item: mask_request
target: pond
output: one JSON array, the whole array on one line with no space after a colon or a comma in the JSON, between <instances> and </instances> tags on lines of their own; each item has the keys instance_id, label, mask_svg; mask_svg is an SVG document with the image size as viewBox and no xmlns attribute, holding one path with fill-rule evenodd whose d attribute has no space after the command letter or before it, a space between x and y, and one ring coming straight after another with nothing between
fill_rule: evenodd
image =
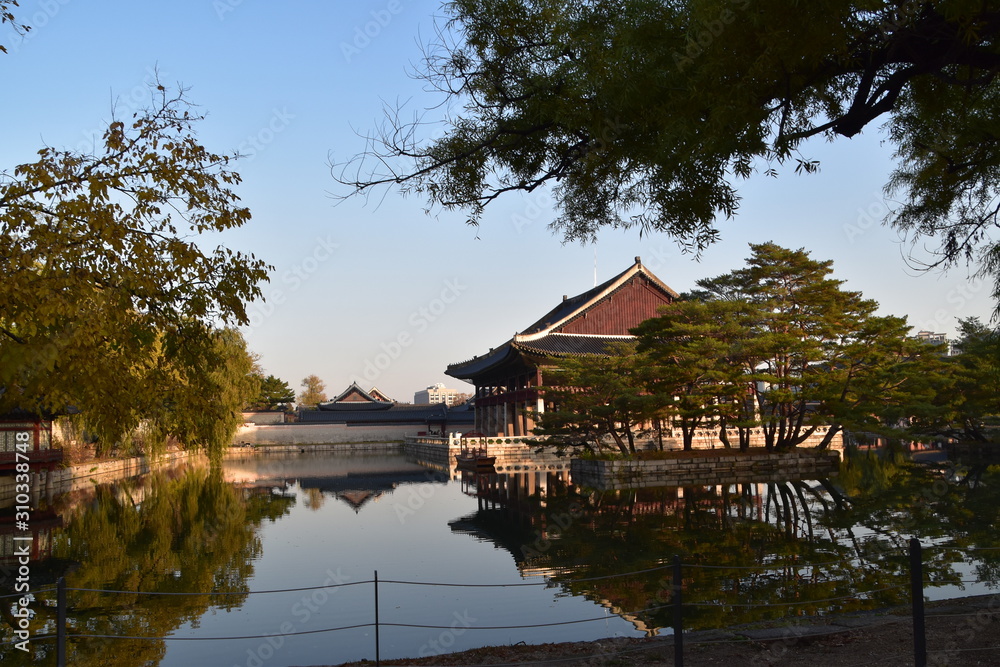
<instances>
[{"instance_id":1,"label":"pond","mask_svg":"<svg viewBox=\"0 0 1000 667\"><path fill-rule=\"evenodd\" d=\"M1000 470L947 468L938 472L893 459L863 457L846 466L834 483L826 480L600 492L573 487L567 471L454 477L397 454L298 454L227 459L221 471L193 464L52 499L36 516L58 516L37 540L43 546L32 566L35 617L30 655L13 649L8 624L0 654L3 664L54 664L52 583L64 574L68 588L69 665L320 665L376 657L376 576L379 652L381 659L432 655L486 645L582 640L670 632L671 564L674 554L682 557L686 628L709 628L769 618L883 607L908 602L906 539L917 536L923 544L927 597L940 598L991 592L1000 580L1000 542L994 528L1000 503Z\"/></svg>"}]
</instances>

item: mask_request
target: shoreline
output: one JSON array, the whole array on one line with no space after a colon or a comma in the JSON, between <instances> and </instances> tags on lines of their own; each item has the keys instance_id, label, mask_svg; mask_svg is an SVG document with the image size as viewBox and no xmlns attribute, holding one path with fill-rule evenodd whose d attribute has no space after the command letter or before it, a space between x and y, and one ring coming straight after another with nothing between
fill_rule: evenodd
<instances>
[{"instance_id":1,"label":"shoreline","mask_svg":"<svg viewBox=\"0 0 1000 667\"><path fill-rule=\"evenodd\" d=\"M799 618L790 622L768 621L722 629L685 632L682 643L685 665L724 665L787 666L808 664L812 667L836 667L914 665L913 632L909 605L865 612ZM674 665L674 639L672 635L649 638L606 638L589 641L528 645L492 646L429 657L380 660L381 664L394 667L440 665L459 667L478 665L512 665L529 664L533 667L561 667L572 665L628 667L634 665ZM926 648L929 665L993 665L1000 654L1000 595L994 594L925 602ZM371 667L373 660L361 660L322 667Z\"/></svg>"}]
</instances>

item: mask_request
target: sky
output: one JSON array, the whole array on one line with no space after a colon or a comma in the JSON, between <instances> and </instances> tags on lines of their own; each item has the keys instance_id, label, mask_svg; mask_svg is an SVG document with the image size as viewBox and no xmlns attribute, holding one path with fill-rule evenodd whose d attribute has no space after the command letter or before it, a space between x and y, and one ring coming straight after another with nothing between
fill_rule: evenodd
<instances>
[{"instance_id":1,"label":"sky","mask_svg":"<svg viewBox=\"0 0 1000 667\"><path fill-rule=\"evenodd\" d=\"M988 321L993 309L989 286L963 267L928 274L907 258L912 246L879 222L889 209L881 191L892 165L891 151L874 128L850 140L807 143L802 154L821 163L819 175L756 176L740 185L741 208L735 219L718 222L723 240L697 258L681 252L669 236L607 229L593 245L565 244L547 226L554 216L549 192L499 199L475 229L458 213L425 212L426 201L388 190L369 200L339 198L346 192L331 176L330 164L348 159L364 149L363 135L380 124L385 106L403 105L409 113L430 113L438 102L413 75L443 18L441 1L421 0L342 2L235 0L101 0L21 0L18 17L34 28L25 39L0 30L8 55L0 55L5 104L0 105L0 170L31 161L41 146L81 149L92 145L113 112L122 117L148 104L150 83L181 87L207 118L198 125L198 139L212 152L245 154L236 166L244 181L235 189L254 217L246 226L202 240L253 254L274 267L262 301L251 304L244 335L265 369L298 390L305 375L319 375L332 398L355 380L366 389L376 386L395 400L412 401L415 392L437 382L465 392L472 386L443 374L447 365L481 354L523 329L568 295L578 294L624 271L636 257L678 293L693 288L696 280L738 269L749 254L748 244L768 241L809 251L816 260L833 260L834 277L880 304L879 314L906 316L914 329L955 334L958 318L977 316Z\"/></svg>"}]
</instances>

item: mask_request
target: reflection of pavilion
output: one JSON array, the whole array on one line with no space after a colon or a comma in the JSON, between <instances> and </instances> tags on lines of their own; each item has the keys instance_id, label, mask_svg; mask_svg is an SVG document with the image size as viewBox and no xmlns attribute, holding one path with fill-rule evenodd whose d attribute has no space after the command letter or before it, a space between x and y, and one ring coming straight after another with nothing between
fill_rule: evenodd
<instances>
[{"instance_id":1,"label":"reflection of pavilion","mask_svg":"<svg viewBox=\"0 0 1000 667\"><path fill-rule=\"evenodd\" d=\"M303 491L316 495L318 499L328 495L338 498L358 512L364 506L391 492L400 485L432 482L443 483L447 480L446 474L430 470L400 455L372 454L363 452L333 456L324 453L296 454L258 456L253 454L226 459L223 473L226 481L244 486L269 487L285 487L296 482Z\"/></svg>"},{"instance_id":2,"label":"reflection of pavilion","mask_svg":"<svg viewBox=\"0 0 1000 667\"><path fill-rule=\"evenodd\" d=\"M20 564L24 564L21 560L25 554L32 562L51 557L53 532L63 525L61 517L51 510L36 510L32 512L27 532L19 528L15 518L15 512L11 510L0 513L0 583L9 572L12 579ZM32 574L40 576L39 572L33 571ZM24 554L25 547L29 553Z\"/></svg>"},{"instance_id":3,"label":"reflection of pavilion","mask_svg":"<svg viewBox=\"0 0 1000 667\"><path fill-rule=\"evenodd\" d=\"M375 501L396 489L399 485L432 482L445 483L446 477L442 474L421 468L415 471L404 470L381 473L364 472L358 473L348 473L344 476L328 477L300 477L297 481L302 490L316 490L323 494L329 494L347 503L358 513L365 504Z\"/></svg>"}]
</instances>

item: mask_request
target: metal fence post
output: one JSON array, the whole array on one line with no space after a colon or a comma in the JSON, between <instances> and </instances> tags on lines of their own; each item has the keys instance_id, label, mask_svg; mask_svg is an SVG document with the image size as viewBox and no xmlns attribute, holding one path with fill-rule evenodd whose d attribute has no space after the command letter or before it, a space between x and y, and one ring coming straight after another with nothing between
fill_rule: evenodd
<instances>
[{"instance_id":1,"label":"metal fence post","mask_svg":"<svg viewBox=\"0 0 1000 667\"><path fill-rule=\"evenodd\" d=\"M379 602L378 579L377 569L374 573L374 581L375 625L375 659L376 667L380 667L380 648L379 625Z\"/></svg>"},{"instance_id":2,"label":"metal fence post","mask_svg":"<svg viewBox=\"0 0 1000 667\"><path fill-rule=\"evenodd\" d=\"M683 634L682 611L682 585L681 560L679 555L675 555L673 561L673 589L674 623L674 663L676 667L683 667Z\"/></svg>"},{"instance_id":3,"label":"metal fence post","mask_svg":"<svg viewBox=\"0 0 1000 667\"><path fill-rule=\"evenodd\" d=\"M67 613L66 586L64 577L60 577L57 581L57 626L56 630L57 638L57 646L56 659L57 667L66 667L66 619Z\"/></svg>"},{"instance_id":4,"label":"metal fence post","mask_svg":"<svg viewBox=\"0 0 1000 667\"><path fill-rule=\"evenodd\" d=\"M926 667L927 661L923 589L922 562L922 550L919 540L912 537L909 543L913 633L914 657L916 667Z\"/></svg>"}]
</instances>

